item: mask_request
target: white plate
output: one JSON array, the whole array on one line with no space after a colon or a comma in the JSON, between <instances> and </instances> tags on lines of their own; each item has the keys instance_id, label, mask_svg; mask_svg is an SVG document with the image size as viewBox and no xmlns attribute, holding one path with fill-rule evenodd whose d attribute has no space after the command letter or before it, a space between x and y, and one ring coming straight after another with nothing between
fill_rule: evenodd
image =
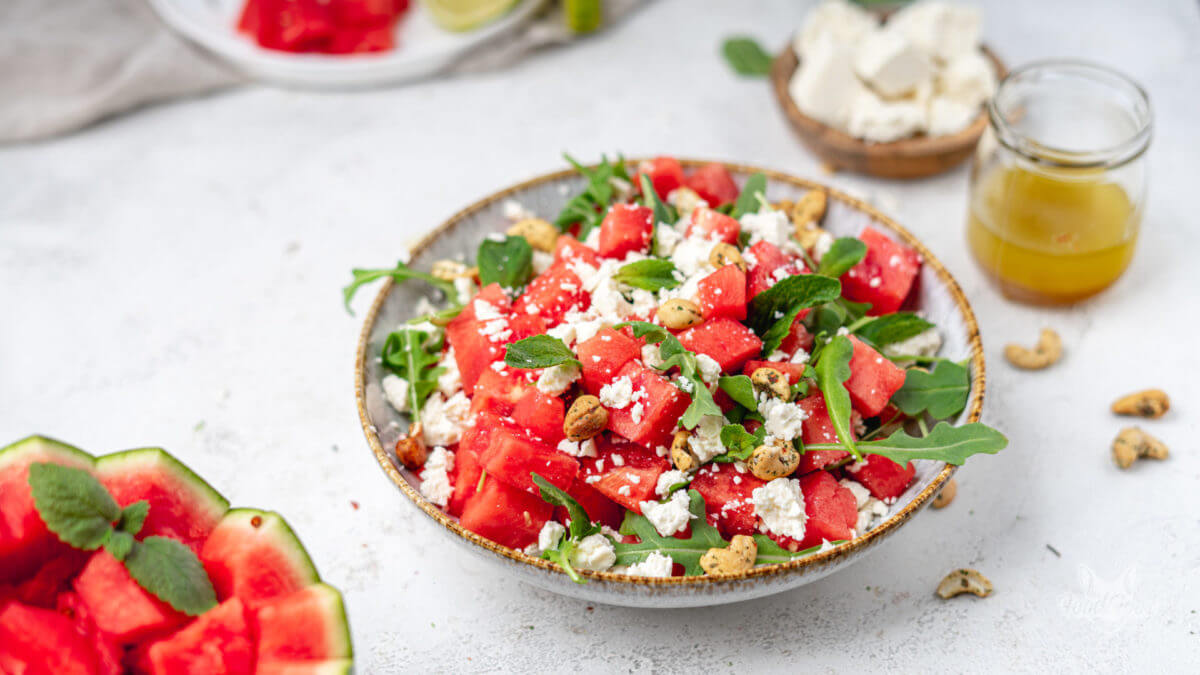
<instances>
[{"instance_id":1,"label":"white plate","mask_svg":"<svg viewBox=\"0 0 1200 675\"><path fill-rule=\"evenodd\" d=\"M468 50L521 24L543 4L544 0L518 0L507 14L477 30L463 33L449 32L436 26L422 4L416 0L400 21L396 29L396 48L389 52L352 55L296 54L261 48L249 37L237 32L235 25L245 0L149 0L150 4L168 26L251 77L283 85L325 89L361 87L395 83L427 76L442 69Z\"/></svg>"}]
</instances>

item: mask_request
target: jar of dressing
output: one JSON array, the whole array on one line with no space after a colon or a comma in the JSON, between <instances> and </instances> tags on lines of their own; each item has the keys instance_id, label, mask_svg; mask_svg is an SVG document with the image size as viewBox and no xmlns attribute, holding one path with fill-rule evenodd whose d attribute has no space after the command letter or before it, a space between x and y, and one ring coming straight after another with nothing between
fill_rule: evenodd
<instances>
[{"instance_id":1,"label":"jar of dressing","mask_svg":"<svg viewBox=\"0 0 1200 675\"><path fill-rule=\"evenodd\" d=\"M971 173L967 237L973 256L1006 296L1020 301L1042 304L1067 304L1087 298L1110 286L1127 269L1136 245L1146 198L1146 152L1152 135L1151 107L1146 92L1129 78L1106 67L1077 61L1040 61L1013 71L999 86L988 106L990 125L977 147Z\"/></svg>"}]
</instances>

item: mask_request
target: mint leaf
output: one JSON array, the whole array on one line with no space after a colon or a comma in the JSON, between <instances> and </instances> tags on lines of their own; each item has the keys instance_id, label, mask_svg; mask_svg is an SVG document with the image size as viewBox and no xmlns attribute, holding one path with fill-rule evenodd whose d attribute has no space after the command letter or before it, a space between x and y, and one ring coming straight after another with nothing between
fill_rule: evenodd
<instances>
[{"instance_id":1,"label":"mint leaf","mask_svg":"<svg viewBox=\"0 0 1200 675\"><path fill-rule=\"evenodd\" d=\"M752 299L748 309L748 326L763 339L763 356L769 355L779 347L790 331L795 318L804 309L836 300L841 294L841 284L837 279L815 274L806 274L786 277L767 290L761 292Z\"/></svg>"},{"instance_id":2,"label":"mint leaf","mask_svg":"<svg viewBox=\"0 0 1200 675\"><path fill-rule=\"evenodd\" d=\"M415 418L419 418L419 413L424 403L437 386L437 378L444 369L436 365L440 358L443 339L440 331L435 334L413 328L406 329L390 333L382 350L383 365L408 382L409 409Z\"/></svg>"},{"instance_id":3,"label":"mint leaf","mask_svg":"<svg viewBox=\"0 0 1200 675\"><path fill-rule=\"evenodd\" d=\"M570 539L577 540L600 531L599 527L594 525L583 506L568 493L555 486L538 474L531 471L531 476L534 483L539 489L541 498L549 504L566 508L570 517L569 530Z\"/></svg>"},{"instance_id":4,"label":"mint leaf","mask_svg":"<svg viewBox=\"0 0 1200 675\"><path fill-rule=\"evenodd\" d=\"M721 376L718 381L719 388L727 394L735 402L751 411L758 411L757 402L753 385L749 377L745 375L736 375L732 376Z\"/></svg>"},{"instance_id":5,"label":"mint leaf","mask_svg":"<svg viewBox=\"0 0 1200 675\"><path fill-rule=\"evenodd\" d=\"M536 368L546 368L566 363L573 363L581 365L571 350L559 339L547 334L539 334L508 344L505 349L505 364L512 367L529 369Z\"/></svg>"},{"instance_id":6,"label":"mint leaf","mask_svg":"<svg viewBox=\"0 0 1200 675\"><path fill-rule=\"evenodd\" d=\"M937 361L930 372L917 368L908 369L903 387L893 395L892 400L906 415L914 416L926 411L936 419L945 419L958 414L966 405L970 388L969 373L965 365L949 361Z\"/></svg>"},{"instance_id":7,"label":"mint leaf","mask_svg":"<svg viewBox=\"0 0 1200 675\"><path fill-rule=\"evenodd\" d=\"M804 557L820 551L823 545L818 545L795 552L790 551L780 546L766 535L757 534L752 536L758 545L758 552L755 563L759 565L764 564L773 564L787 562L796 558ZM846 540L836 540L828 543L832 545L844 544Z\"/></svg>"},{"instance_id":8,"label":"mint leaf","mask_svg":"<svg viewBox=\"0 0 1200 675\"><path fill-rule=\"evenodd\" d=\"M216 606L216 594L205 570L194 552L178 541L161 536L150 536L139 542L135 542L125 558L124 563L131 576L146 590L179 611L190 616L196 616Z\"/></svg>"},{"instance_id":9,"label":"mint leaf","mask_svg":"<svg viewBox=\"0 0 1200 675\"><path fill-rule=\"evenodd\" d=\"M875 318L857 329L855 333L865 340L879 347L905 340L920 334L933 327L933 324L910 312L899 312Z\"/></svg>"},{"instance_id":10,"label":"mint leaf","mask_svg":"<svg viewBox=\"0 0 1200 675\"><path fill-rule=\"evenodd\" d=\"M687 539L660 536L652 523L644 517L631 511L627 512L620 529L622 535L636 535L641 541L637 543L614 542L618 565L630 565L644 561L653 551L670 556L674 562L683 565L686 575L700 575L704 573L699 563L701 556L713 547L726 547L727 543L721 537L717 529L706 522L704 499L698 491L689 489L689 512L695 517L690 520L691 537Z\"/></svg>"},{"instance_id":11,"label":"mint leaf","mask_svg":"<svg viewBox=\"0 0 1200 675\"><path fill-rule=\"evenodd\" d=\"M554 224L562 231L566 231L572 224L580 223L579 239L584 240L593 228L599 226L611 203L615 200L616 194L614 183L618 181L628 181L629 177L625 168L624 159L619 156L615 163L610 163L607 157L602 156L600 164L592 170L582 165L569 155L564 154L564 158L586 179L587 185L584 191L570 200L556 218Z\"/></svg>"},{"instance_id":12,"label":"mint leaf","mask_svg":"<svg viewBox=\"0 0 1200 675\"><path fill-rule=\"evenodd\" d=\"M730 424L723 427L720 433L720 439L723 445L728 448L727 452L721 454L713 458L713 461L725 463L747 460L758 446L762 445L766 434L765 428L760 426L752 435L740 424Z\"/></svg>"},{"instance_id":13,"label":"mint leaf","mask_svg":"<svg viewBox=\"0 0 1200 675\"><path fill-rule=\"evenodd\" d=\"M837 336L821 350L814 368L818 385L824 396L828 414L842 446L853 454L856 460L861 460L862 456L857 448L850 421L851 413L851 404L849 394L844 385L851 373L849 365L854 349L849 339L843 336ZM805 449L809 452L813 446L809 445Z\"/></svg>"},{"instance_id":14,"label":"mint leaf","mask_svg":"<svg viewBox=\"0 0 1200 675\"><path fill-rule=\"evenodd\" d=\"M134 536L130 532L122 530L116 530L104 544L104 548L119 561L125 560L132 548L135 542Z\"/></svg>"},{"instance_id":15,"label":"mint leaf","mask_svg":"<svg viewBox=\"0 0 1200 675\"><path fill-rule=\"evenodd\" d=\"M674 275L676 267L670 260L650 258L627 264L621 267L612 278L619 282L637 288L653 292L665 289L672 289L678 286L680 282Z\"/></svg>"},{"instance_id":16,"label":"mint leaf","mask_svg":"<svg viewBox=\"0 0 1200 675\"><path fill-rule=\"evenodd\" d=\"M914 437L899 429L886 439L858 443L858 447L864 453L884 456L902 466L913 460L925 459L960 465L968 458L977 454L995 454L1007 446L1007 438L997 430L977 422L955 427L942 421L925 437ZM809 444L805 449L809 451L843 449L837 444Z\"/></svg>"},{"instance_id":17,"label":"mint leaf","mask_svg":"<svg viewBox=\"0 0 1200 675\"><path fill-rule=\"evenodd\" d=\"M652 208L655 227L659 223L674 224L678 218L673 208L661 201L648 176L644 173L638 175L642 195L643 205Z\"/></svg>"},{"instance_id":18,"label":"mint leaf","mask_svg":"<svg viewBox=\"0 0 1200 675\"><path fill-rule=\"evenodd\" d=\"M821 259L816 272L834 278L838 278L848 271L864 258L867 250L866 244L859 239L846 237L836 239L828 251Z\"/></svg>"},{"instance_id":19,"label":"mint leaf","mask_svg":"<svg viewBox=\"0 0 1200 675\"><path fill-rule=\"evenodd\" d=\"M149 503L145 500L140 500L129 505L123 508L119 517L116 528L132 535L137 535L141 530L149 511Z\"/></svg>"},{"instance_id":20,"label":"mint leaf","mask_svg":"<svg viewBox=\"0 0 1200 675\"><path fill-rule=\"evenodd\" d=\"M476 263L479 269L480 284L485 287L494 282L506 289L516 289L525 285L532 276L532 248L524 237L508 235L501 241L488 238L479 244Z\"/></svg>"},{"instance_id":21,"label":"mint leaf","mask_svg":"<svg viewBox=\"0 0 1200 675\"><path fill-rule=\"evenodd\" d=\"M740 75L748 77L763 77L769 74L773 60L770 54L752 38L743 36L727 38L722 45L722 54L732 69Z\"/></svg>"},{"instance_id":22,"label":"mint leaf","mask_svg":"<svg viewBox=\"0 0 1200 675\"><path fill-rule=\"evenodd\" d=\"M350 305L351 301L358 289L365 285L386 277L390 277L399 283L412 278L422 280L439 289L449 298L457 298L457 292L452 282L436 278L429 274L416 271L409 267L403 262L398 262L395 268L387 269L352 269L353 281L343 289L344 303L347 311L353 315Z\"/></svg>"},{"instance_id":23,"label":"mint leaf","mask_svg":"<svg viewBox=\"0 0 1200 675\"><path fill-rule=\"evenodd\" d=\"M35 507L47 528L67 544L80 550L95 550L105 543L113 531L112 524L121 514L120 508L102 484L88 472L80 469L40 462L30 464L28 480L31 487Z\"/></svg>"},{"instance_id":24,"label":"mint leaf","mask_svg":"<svg viewBox=\"0 0 1200 675\"><path fill-rule=\"evenodd\" d=\"M765 175L761 173L755 173L748 178L739 194L729 215L735 219L739 219L743 215L749 213L757 213L765 200L765 196L767 184Z\"/></svg>"}]
</instances>

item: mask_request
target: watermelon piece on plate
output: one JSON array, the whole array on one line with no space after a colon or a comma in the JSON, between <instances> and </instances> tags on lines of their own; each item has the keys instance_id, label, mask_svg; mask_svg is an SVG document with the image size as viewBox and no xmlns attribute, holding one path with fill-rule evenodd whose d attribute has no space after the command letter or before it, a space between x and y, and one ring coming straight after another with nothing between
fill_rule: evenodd
<instances>
[{"instance_id":1,"label":"watermelon piece on plate","mask_svg":"<svg viewBox=\"0 0 1200 675\"><path fill-rule=\"evenodd\" d=\"M132 578L124 564L102 549L95 553L75 581L74 587L96 627L118 644L127 645L163 635L187 622L187 617L145 590Z\"/></svg>"},{"instance_id":2,"label":"watermelon piece on plate","mask_svg":"<svg viewBox=\"0 0 1200 675\"><path fill-rule=\"evenodd\" d=\"M852 492L840 484L829 472L820 471L799 477L800 489L804 499L806 520L804 537L799 541L791 537L769 533L769 537L784 548L793 552L819 545L826 541L848 540L853 538L858 515L856 502Z\"/></svg>"},{"instance_id":3,"label":"watermelon piece on plate","mask_svg":"<svg viewBox=\"0 0 1200 675\"><path fill-rule=\"evenodd\" d=\"M536 314L550 326L557 325L570 310L584 311L590 306L590 295L584 290L577 274L564 262L557 262L531 281L524 294L519 297L513 306L513 311L520 314Z\"/></svg>"},{"instance_id":4,"label":"watermelon piece on plate","mask_svg":"<svg viewBox=\"0 0 1200 675\"><path fill-rule=\"evenodd\" d=\"M849 337L853 345L853 353L849 363L851 374L844 384L854 408L864 417L873 417L879 414L887 405L892 396L903 386L906 378L905 370L901 368L853 335Z\"/></svg>"},{"instance_id":5,"label":"watermelon piece on plate","mask_svg":"<svg viewBox=\"0 0 1200 675\"><path fill-rule=\"evenodd\" d=\"M717 528L726 539L736 534L751 535L758 533L757 518L752 499L752 491L766 483L748 472L740 473L732 463L712 463L700 468L690 486L700 493L706 504L706 521Z\"/></svg>"},{"instance_id":6,"label":"watermelon piece on plate","mask_svg":"<svg viewBox=\"0 0 1200 675\"><path fill-rule=\"evenodd\" d=\"M251 613L251 621L257 640L257 661L320 661L352 657L350 633L341 595L336 589L324 584L314 584L302 590L266 601Z\"/></svg>"},{"instance_id":7,"label":"watermelon piece on plate","mask_svg":"<svg viewBox=\"0 0 1200 675\"><path fill-rule=\"evenodd\" d=\"M67 553L71 550L48 530L36 510L28 481L29 465L36 462L43 462L92 471L95 461L92 456L72 446L41 436L31 436L0 449L0 584L16 582L34 573L44 561Z\"/></svg>"},{"instance_id":8,"label":"watermelon piece on plate","mask_svg":"<svg viewBox=\"0 0 1200 675\"><path fill-rule=\"evenodd\" d=\"M657 501L656 487L659 476L670 468L670 462L656 453L636 444L599 438L598 443L598 457L584 459L581 463L581 476L584 482L605 498L636 512L641 513L640 503L649 500Z\"/></svg>"},{"instance_id":9,"label":"watermelon piece on plate","mask_svg":"<svg viewBox=\"0 0 1200 675\"><path fill-rule=\"evenodd\" d=\"M521 549L536 541L541 528L553 513L553 507L539 497L519 489L511 487L489 475L483 480L483 487L468 500L460 518L460 524L467 529L504 546Z\"/></svg>"},{"instance_id":10,"label":"watermelon piece on plate","mask_svg":"<svg viewBox=\"0 0 1200 675\"><path fill-rule=\"evenodd\" d=\"M634 401L622 408L609 410L608 428L628 440L638 444L650 447L669 445L672 434L677 427L679 419L690 404L690 398L657 371L647 368L639 361L631 360L618 372L618 377L628 377L632 385Z\"/></svg>"},{"instance_id":11,"label":"watermelon piece on plate","mask_svg":"<svg viewBox=\"0 0 1200 675\"><path fill-rule=\"evenodd\" d=\"M17 585L13 592L13 597L25 604L45 608L52 608L56 606L59 594L70 589L72 581L88 561L92 554L86 551L68 549L61 554L41 564L34 575Z\"/></svg>"},{"instance_id":12,"label":"watermelon piece on plate","mask_svg":"<svg viewBox=\"0 0 1200 675\"><path fill-rule=\"evenodd\" d=\"M565 404L563 398L544 393L535 388L530 388L525 391L513 410L512 417L519 427L526 429L549 445L555 446L564 438Z\"/></svg>"},{"instance_id":13,"label":"watermelon piece on plate","mask_svg":"<svg viewBox=\"0 0 1200 675\"><path fill-rule=\"evenodd\" d=\"M79 632L71 619L53 610L31 607L15 601L0 604L0 673L19 675L95 675L99 673L96 653L87 637Z\"/></svg>"},{"instance_id":14,"label":"watermelon piece on plate","mask_svg":"<svg viewBox=\"0 0 1200 675\"><path fill-rule=\"evenodd\" d=\"M223 496L181 462L160 448L142 448L106 455L96 461L95 474L121 507L143 500L149 503L149 513L137 539L155 535L176 539L198 552L203 542L228 510L230 505Z\"/></svg>"},{"instance_id":15,"label":"watermelon piece on plate","mask_svg":"<svg viewBox=\"0 0 1200 675\"><path fill-rule=\"evenodd\" d=\"M698 208L691 213L686 233L688 237L699 236L717 242L722 242L734 245L738 244L741 227L737 220L729 216L707 208Z\"/></svg>"},{"instance_id":16,"label":"watermelon piece on plate","mask_svg":"<svg viewBox=\"0 0 1200 675\"><path fill-rule=\"evenodd\" d=\"M353 670L353 661L349 659L333 659L321 661L258 661L255 671L256 675L350 675Z\"/></svg>"},{"instance_id":17,"label":"watermelon piece on plate","mask_svg":"<svg viewBox=\"0 0 1200 675\"><path fill-rule=\"evenodd\" d=\"M746 287L747 283L746 274L735 265L726 265L698 282L697 298L705 319L724 317L741 321L747 317Z\"/></svg>"},{"instance_id":18,"label":"watermelon piece on plate","mask_svg":"<svg viewBox=\"0 0 1200 675\"><path fill-rule=\"evenodd\" d=\"M878 499L888 502L900 496L911 482L915 474L915 468L911 461L902 466L888 458L878 455L867 455L863 462L850 465L846 470L853 478L864 486Z\"/></svg>"},{"instance_id":19,"label":"watermelon piece on plate","mask_svg":"<svg viewBox=\"0 0 1200 675\"><path fill-rule=\"evenodd\" d=\"M867 314L874 316L893 313L901 307L912 289L920 270L921 259L918 253L905 245L895 242L880 232L867 226L858 237L867 245L867 251L863 259L841 277L844 297L857 302L866 302L872 305Z\"/></svg>"},{"instance_id":20,"label":"watermelon piece on plate","mask_svg":"<svg viewBox=\"0 0 1200 675\"><path fill-rule=\"evenodd\" d=\"M660 198L665 201L671 192L682 186L685 178L681 163L673 157L660 156L650 160L641 161L637 168L639 175L643 174L648 177L655 191ZM640 192L640 178L636 175L632 182L636 189Z\"/></svg>"},{"instance_id":21,"label":"watermelon piece on plate","mask_svg":"<svg viewBox=\"0 0 1200 675\"><path fill-rule=\"evenodd\" d=\"M624 365L641 354L641 342L611 328L605 327L596 332L594 336L576 345L577 358L581 363L581 381L583 389L593 395L597 395L602 387L613 380Z\"/></svg>"},{"instance_id":22,"label":"watermelon piece on plate","mask_svg":"<svg viewBox=\"0 0 1200 675\"><path fill-rule=\"evenodd\" d=\"M505 427L494 431L488 447L481 457L487 475L506 483L510 486L537 496L541 493L533 482L531 473L535 473L562 490L569 488L579 470L579 464L576 459L531 436L526 431Z\"/></svg>"},{"instance_id":23,"label":"watermelon piece on plate","mask_svg":"<svg viewBox=\"0 0 1200 675\"><path fill-rule=\"evenodd\" d=\"M283 518L277 513L245 508L238 508L229 511L206 540L199 555L221 602L236 596L253 608L265 600L299 590L319 581L319 576L304 547Z\"/></svg>"},{"instance_id":24,"label":"watermelon piece on plate","mask_svg":"<svg viewBox=\"0 0 1200 675\"><path fill-rule=\"evenodd\" d=\"M837 443L838 439L827 409L823 395L819 390L795 403L808 414L802 426L802 440L805 445L818 444ZM806 451L802 455L797 472L803 474L825 468L850 456L849 451L839 450Z\"/></svg>"},{"instance_id":25,"label":"watermelon piece on plate","mask_svg":"<svg viewBox=\"0 0 1200 675\"><path fill-rule=\"evenodd\" d=\"M571 261L580 261L595 267L599 267L599 257L595 250L579 241L573 236L564 234L559 236L553 255L556 262Z\"/></svg>"},{"instance_id":26,"label":"watermelon piece on plate","mask_svg":"<svg viewBox=\"0 0 1200 675\"><path fill-rule=\"evenodd\" d=\"M714 162L703 165L685 178L685 185L699 194L710 206L714 207L733 202L737 199L740 193L740 189L727 168L722 164Z\"/></svg>"},{"instance_id":27,"label":"watermelon piece on plate","mask_svg":"<svg viewBox=\"0 0 1200 675\"><path fill-rule=\"evenodd\" d=\"M67 591L60 594L56 600L56 611L72 621L77 633L85 637L94 650L96 657L96 668L98 675L119 675L123 674L122 660L125 654L125 650L96 626L86 605L76 593Z\"/></svg>"},{"instance_id":28,"label":"watermelon piece on plate","mask_svg":"<svg viewBox=\"0 0 1200 675\"><path fill-rule=\"evenodd\" d=\"M648 207L618 203L611 207L601 223L599 232L598 251L601 256L611 258L624 258L629 252L648 250L652 236L654 225L653 212Z\"/></svg>"},{"instance_id":29,"label":"watermelon piece on plate","mask_svg":"<svg viewBox=\"0 0 1200 675\"><path fill-rule=\"evenodd\" d=\"M252 675L254 671L254 638L246 616L247 610L241 598L233 597L198 617L192 624L168 638L155 643L147 650L152 675Z\"/></svg>"},{"instance_id":30,"label":"watermelon piece on plate","mask_svg":"<svg viewBox=\"0 0 1200 675\"><path fill-rule=\"evenodd\" d=\"M681 344L691 351L708 355L719 363L723 372L736 372L750 359L758 355L762 349L762 342L751 330L740 323L728 318L715 318L683 331L677 336Z\"/></svg>"}]
</instances>

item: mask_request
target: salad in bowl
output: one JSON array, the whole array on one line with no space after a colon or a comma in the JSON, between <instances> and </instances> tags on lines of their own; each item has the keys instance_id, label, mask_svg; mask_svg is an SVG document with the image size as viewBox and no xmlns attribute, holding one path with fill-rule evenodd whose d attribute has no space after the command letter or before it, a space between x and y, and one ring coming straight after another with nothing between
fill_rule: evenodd
<instances>
[{"instance_id":1,"label":"salad in bowl","mask_svg":"<svg viewBox=\"0 0 1200 675\"><path fill-rule=\"evenodd\" d=\"M938 266L938 306L958 312L953 358L941 355L943 331L920 306L926 253L865 218L855 236L839 236L826 212L865 213L846 196L814 186L773 199L766 172L732 172L726 165L659 158L633 163L604 161L595 167L576 166L575 189L553 212L541 212L550 195L540 192L535 209L507 193L486 202L505 217L480 241L472 261L453 254L430 261L427 270L405 260L392 268L355 270L346 301L365 283L390 278L372 311L360 350L360 410L370 440L386 452L385 469L401 476L422 507L466 539L574 581L695 582L747 579L792 568L803 559L833 560L890 522L907 520L969 456L1002 450L1004 435L978 422L982 396L982 354L969 312L953 280ZM401 282L418 294L397 323L381 328L379 311ZM362 406L369 392L389 406L390 428Z\"/></svg>"}]
</instances>

